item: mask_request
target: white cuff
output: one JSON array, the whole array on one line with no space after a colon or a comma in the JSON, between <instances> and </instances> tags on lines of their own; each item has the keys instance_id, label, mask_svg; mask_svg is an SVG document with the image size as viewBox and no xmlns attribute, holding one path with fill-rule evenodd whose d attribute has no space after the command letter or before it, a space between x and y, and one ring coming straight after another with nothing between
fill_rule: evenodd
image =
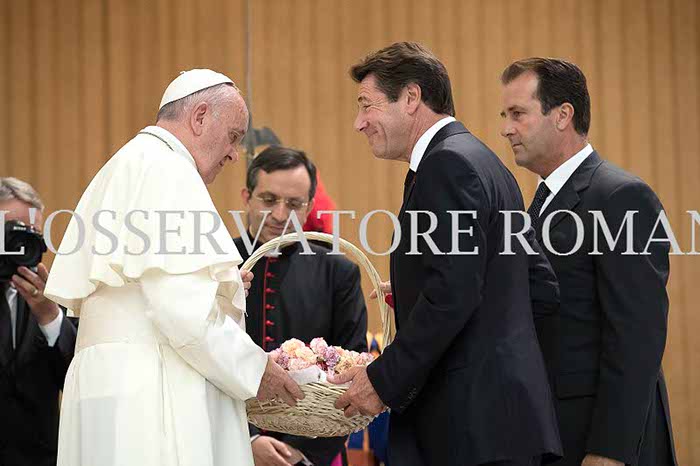
<instances>
[{"instance_id":1,"label":"white cuff","mask_svg":"<svg viewBox=\"0 0 700 466\"><path fill-rule=\"evenodd\" d=\"M53 347L55 344L60 334L62 323L64 317L63 312L59 309L57 317L51 322L45 325L41 325L39 326L42 332L45 336L49 347Z\"/></svg>"}]
</instances>

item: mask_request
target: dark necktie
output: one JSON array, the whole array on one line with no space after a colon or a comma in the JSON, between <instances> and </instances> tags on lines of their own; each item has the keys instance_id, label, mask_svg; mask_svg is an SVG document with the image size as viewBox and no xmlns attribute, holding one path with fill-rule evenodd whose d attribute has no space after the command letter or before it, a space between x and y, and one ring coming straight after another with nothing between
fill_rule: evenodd
<instances>
[{"instance_id":1,"label":"dark necktie","mask_svg":"<svg viewBox=\"0 0 700 466\"><path fill-rule=\"evenodd\" d=\"M551 192L544 181L539 184L532 202L528 210L532 223L532 227L538 232L540 224L539 220L540 214L545 201Z\"/></svg>"},{"instance_id":2,"label":"dark necktie","mask_svg":"<svg viewBox=\"0 0 700 466\"><path fill-rule=\"evenodd\" d=\"M408 194L409 193L411 188L415 182L415 178L416 174L413 170L409 169L406 175L404 187L403 200L406 201Z\"/></svg>"},{"instance_id":3,"label":"dark necktie","mask_svg":"<svg viewBox=\"0 0 700 466\"><path fill-rule=\"evenodd\" d=\"M1 352L7 355L7 359L10 359L13 353L12 330L10 310L9 304L6 297L7 283L0 283L0 352Z\"/></svg>"}]
</instances>

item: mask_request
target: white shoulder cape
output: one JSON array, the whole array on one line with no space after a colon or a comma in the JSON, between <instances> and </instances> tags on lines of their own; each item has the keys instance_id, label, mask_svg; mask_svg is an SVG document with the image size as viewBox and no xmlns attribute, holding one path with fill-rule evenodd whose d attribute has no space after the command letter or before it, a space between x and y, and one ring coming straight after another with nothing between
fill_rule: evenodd
<instances>
[{"instance_id":1,"label":"white shoulder cape","mask_svg":"<svg viewBox=\"0 0 700 466\"><path fill-rule=\"evenodd\" d=\"M45 292L47 297L79 314L82 301L101 286L120 287L128 281L138 279L147 269L160 269L170 274L186 274L208 267L212 278L222 284L219 289L239 311L245 312L244 292L237 266L242 260L225 226L218 215L193 158L181 142L169 132L159 127L152 126L146 128L119 150L96 175L82 196L66 231L51 269Z\"/></svg>"}]
</instances>

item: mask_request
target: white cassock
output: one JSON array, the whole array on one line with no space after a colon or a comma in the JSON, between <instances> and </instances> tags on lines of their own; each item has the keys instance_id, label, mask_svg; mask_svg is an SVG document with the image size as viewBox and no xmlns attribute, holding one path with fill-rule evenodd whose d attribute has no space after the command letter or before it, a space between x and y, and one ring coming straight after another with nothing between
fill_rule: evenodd
<instances>
[{"instance_id":1,"label":"white cassock","mask_svg":"<svg viewBox=\"0 0 700 466\"><path fill-rule=\"evenodd\" d=\"M255 396L268 359L263 351L246 335L244 317L244 291L237 266L242 260L222 223L191 155L178 139L162 128L149 126L117 152L97 174L80 200L52 267L44 294L80 315L76 352L66 378L62 401L58 453L58 466L237 466L253 464L244 400ZM219 229L207 236L218 220Z\"/></svg>"}]
</instances>

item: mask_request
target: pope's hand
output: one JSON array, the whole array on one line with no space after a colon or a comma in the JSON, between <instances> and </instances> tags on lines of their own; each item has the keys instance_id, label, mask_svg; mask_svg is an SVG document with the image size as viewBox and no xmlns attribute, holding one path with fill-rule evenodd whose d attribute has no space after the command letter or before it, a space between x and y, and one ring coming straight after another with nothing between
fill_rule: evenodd
<instances>
[{"instance_id":1,"label":"pope's hand","mask_svg":"<svg viewBox=\"0 0 700 466\"><path fill-rule=\"evenodd\" d=\"M241 271L240 273L244 288L245 292L245 296L247 297L249 293L254 275L251 271Z\"/></svg>"},{"instance_id":2,"label":"pope's hand","mask_svg":"<svg viewBox=\"0 0 700 466\"><path fill-rule=\"evenodd\" d=\"M305 396L297 384L289 376L285 371L268 356L267 365L260 384L257 395L257 399L261 401L265 401L278 398L291 406L296 406L296 401L304 398Z\"/></svg>"},{"instance_id":3,"label":"pope's hand","mask_svg":"<svg viewBox=\"0 0 700 466\"><path fill-rule=\"evenodd\" d=\"M343 384L348 382L352 382L348 390L335 402L335 407L344 411L346 417L351 417L360 414L371 416L375 416L381 413L386 407L374 389L367 375L366 367L361 367L357 366L349 369L341 375L333 377L329 377L329 381L335 384Z\"/></svg>"}]
</instances>

